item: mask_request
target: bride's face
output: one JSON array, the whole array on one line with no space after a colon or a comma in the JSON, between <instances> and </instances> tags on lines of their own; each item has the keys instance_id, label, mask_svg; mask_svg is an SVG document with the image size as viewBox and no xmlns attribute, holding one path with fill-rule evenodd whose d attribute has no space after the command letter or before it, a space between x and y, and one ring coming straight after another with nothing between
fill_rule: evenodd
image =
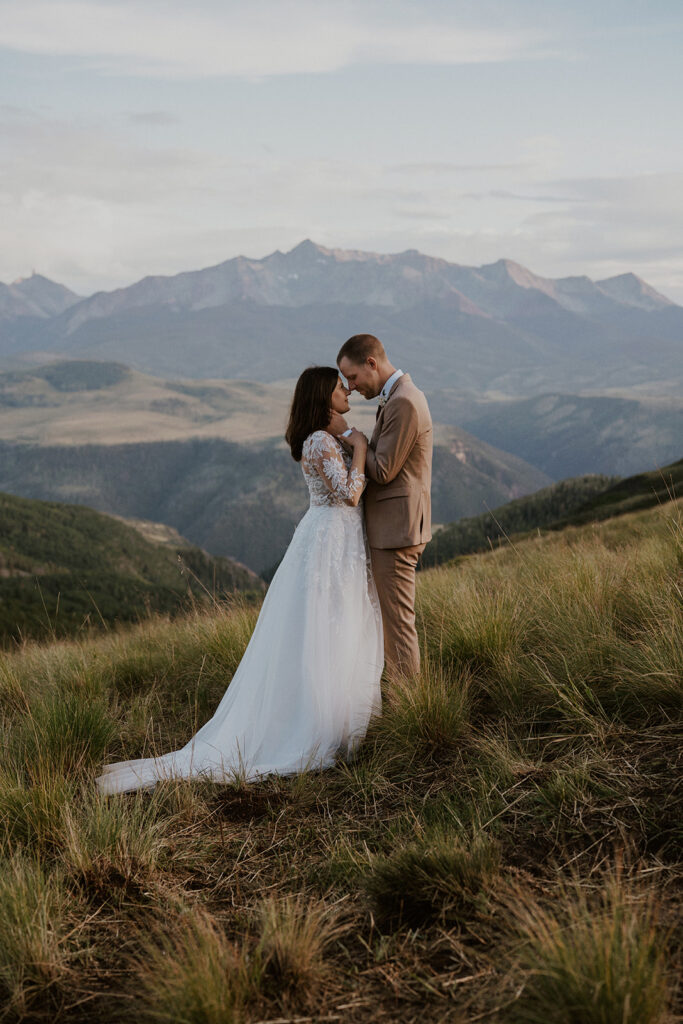
<instances>
[{"instance_id":1,"label":"bride's face","mask_svg":"<svg viewBox=\"0 0 683 1024\"><path fill-rule=\"evenodd\" d=\"M331 409L336 412L343 414L349 410L349 403L348 398L349 392L344 385L340 376L331 396L330 403Z\"/></svg>"}]
</instances>

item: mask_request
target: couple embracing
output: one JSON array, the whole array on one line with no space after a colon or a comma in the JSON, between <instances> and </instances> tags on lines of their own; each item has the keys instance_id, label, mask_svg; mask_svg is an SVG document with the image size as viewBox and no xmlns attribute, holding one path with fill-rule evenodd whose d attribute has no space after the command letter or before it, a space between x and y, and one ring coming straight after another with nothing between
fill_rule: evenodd
<instances>
[{"instance_id":1,"label":"couple embracing","mask_svg":"<svg viewBox=\"0 0 683 1024\"><path fill-rule=\"evenodd\" d=\"M153 787L159 779L202 776L217 781L252 780L271 774L285 775L330 766L338 755L349 756L365 734L371 715L380 713L380 680L384 666L389 677L415 674L420 668L414 609L416 561L431 536L430 505L432 426L426 399L407 374L393 367L380 341L372 335L356 335L343 344L337 358L338 367L309 367L296 383L286 437L294 459L300 462L309 491L309 506L270 585L247 650L213 716L183 748L167 754L109 765L97 780L101 792L113 793ZM376 423L371 439L347 425L348 395L354 389L367 399L379 398Z\"/></svg>"}]
</instances>

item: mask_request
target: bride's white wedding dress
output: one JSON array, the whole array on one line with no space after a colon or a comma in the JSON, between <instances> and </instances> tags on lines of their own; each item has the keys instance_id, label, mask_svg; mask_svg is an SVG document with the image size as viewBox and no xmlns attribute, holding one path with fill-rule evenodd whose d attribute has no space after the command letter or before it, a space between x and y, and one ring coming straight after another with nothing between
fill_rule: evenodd
<instances>
[{"instance_id":1,"label":"bride's white wedding dress","mask_svg":"<svg viewBox=\"0 0 683 1024\"><path fill-rule=\"evenodd\" d=\"M97 781L100 792L113 793L152 787L159 779L201 776L217 781L252 780L272 773L285 775L329 766L338 754L349 755L365 734L370 717L380 711L380 680L383 664L382 618L370 569L361 504L353 505L365 486L365 476L350 468L350 459L337 440L325 431L315 431L304 442L301 466L309 489L310 504L271 583L249 645L213 717L181 749L156 757L108 765Z\"/></svg>"}]
</instances>

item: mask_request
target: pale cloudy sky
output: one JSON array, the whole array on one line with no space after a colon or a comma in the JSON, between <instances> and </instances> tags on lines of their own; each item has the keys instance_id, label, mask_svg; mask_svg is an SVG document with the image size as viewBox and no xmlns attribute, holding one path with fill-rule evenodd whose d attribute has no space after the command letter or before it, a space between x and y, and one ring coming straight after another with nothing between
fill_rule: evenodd
<instances>
[{"instance_id":1,"label":"pale cloudy sky","mask_svg":"<svg viewBox=\"0 0 683 1024\"><path fill-rule=\"evenodd\" d=\"M241 253L257 258L310 237L323 245L394 253L409 248L471 265L509 257L546 276L588 273L594 279L632 270L683 304L683 3L675 0L257 0L0 0L0 280L7 282L36 269L84 294L133 282L147 273L170 273L207 266Z\"/></svg>"}]
</instances>

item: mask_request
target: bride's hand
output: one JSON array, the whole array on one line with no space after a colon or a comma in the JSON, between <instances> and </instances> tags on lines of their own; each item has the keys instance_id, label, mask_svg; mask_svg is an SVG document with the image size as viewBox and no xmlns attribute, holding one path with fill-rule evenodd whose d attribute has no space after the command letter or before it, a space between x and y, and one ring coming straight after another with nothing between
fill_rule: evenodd
<instances>
[{"instance_id":1,"label":"bride's hand","mask_svg":"<svg viewBox=\"0 0 683 1024\"><path fill-rule=\"evenodd\" d=\"M355 450L358 447L363 450L367 450L368 444L368 439L363 433L355 428L352 428L352 433L343 439Z\"/></svg>"}]
</instances>

